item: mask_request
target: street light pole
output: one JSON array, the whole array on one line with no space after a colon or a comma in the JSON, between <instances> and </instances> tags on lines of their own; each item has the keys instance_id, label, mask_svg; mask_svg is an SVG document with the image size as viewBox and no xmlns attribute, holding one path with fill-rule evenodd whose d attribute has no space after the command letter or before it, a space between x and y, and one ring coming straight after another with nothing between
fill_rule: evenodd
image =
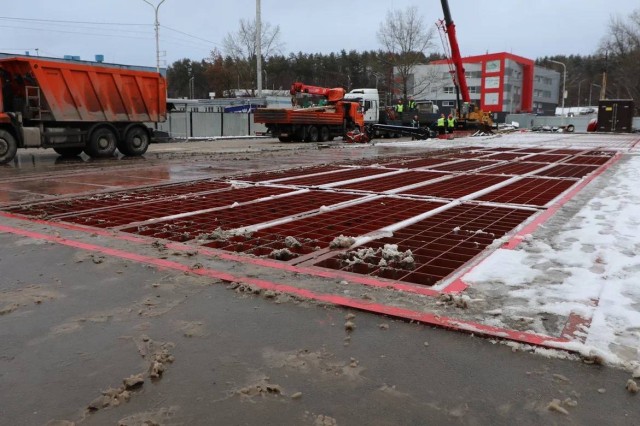
<instances>
[{"instance_id":1,"label":"street light pole","mask_svg":"<svg viewBox=\"0 0 640 426\"><path fill-rule=\"evenodd\" d=\"M595 84L596 83L592 83L590 84L589 99L589 107L593 106L592 105L592 90L593 86L595 86L599 88L601 88L601 85Z\"/></svg>"},{"instance_id":2,"label":"street light pole","mask_svg":"<svg viewBox=\"0 0 640 426\"><path fill-rule=\"evenodd\" d=\"M577 105L578 109L580 107L581 97L581 86L582 82L588 81L586 80L588 79L584 79L580 81L578 87L578 100Z\"/></svg>"},{"instance_id":3,"label":"street light pole","mask_svg":"<svg viewBox=\"0 0 640 426\"><path fill-rule=\"evenodd\" d=\"M256 47L257 73L257 92L258 97L262 97L262 69L261 32L261 5L260 0L256 0L256 41L255 39Z\"/></svg>"},{"instance_id":4,"label":"street light pole","mask_svg":"<svg viewBox=\"0 0 640 426\"><path fill-rule=\"evenodd\" d=\"M155 21L154 25L155 27L156 49L156 58L157 72L160 73L160 57L159 34L159 7L167 0L161 0L157 6L154 6L151 2L147 0L142 0L148 4L154 9L155 13Z\"/></svg>"},{"instance_id":5,"label":"street light pole","mask_svg":"<svg viewBox=\"0 0 640 426\"><path fill-rule=\"evenodd\" d=\"M559 61L551 60L549 58L549 62L555 63L563 66L563 80L562 101L562 107L561 105L562 111L562 115L564 118L565 114L565 104L566 84L566 65L563 63Z\"/></svg>"}]
</instances>

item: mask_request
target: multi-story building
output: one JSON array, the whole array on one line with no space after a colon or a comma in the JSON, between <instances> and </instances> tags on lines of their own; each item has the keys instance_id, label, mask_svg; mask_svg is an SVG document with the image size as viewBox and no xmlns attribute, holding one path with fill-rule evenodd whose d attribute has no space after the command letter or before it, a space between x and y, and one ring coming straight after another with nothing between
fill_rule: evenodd
<instances>
[{"instance_id":1,"label":"multi-story building","mask_svg":"<svg viewBox=\"0 0 640 426\"><path fill-rule=\"evenodd\" d=\"M561 76L559 72L535 65L533 60L504 52L462 58L471 99L484 110L503 116L510 113L530 112L543 115L554 115L560 93L560 84ZM444 113L455 109L456 99L456 92L452 77L452 68L449 60L439 60L428 64L416 66L410 80L409 94L416 100L430 100L435 102Z\"/></svg>"}]
</instances>

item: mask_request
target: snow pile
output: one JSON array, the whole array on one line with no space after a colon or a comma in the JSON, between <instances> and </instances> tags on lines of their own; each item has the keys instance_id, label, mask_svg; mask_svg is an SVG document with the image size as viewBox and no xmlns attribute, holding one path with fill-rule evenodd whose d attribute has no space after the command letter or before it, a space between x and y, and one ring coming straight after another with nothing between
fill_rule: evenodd
<instances>
[{"instance_id":1,"label":"snow pile","mask_svg":"<svg viewBox=\"0 0 640 426\"><path fill-rule=\"evenodd\" d=\"M515 317L532 317L531 331L559 337L570 315L578 315L592 321L579 330L576 337L585 339L581 352L590 351L601 354L607 361L626 365L640 361L640 286L637 278L640 273L640 174L640 156L630 156L584 189L578 196L559 211L555 217L532 235L527 235L516 250L499 249L463 278L476 293L482 293L492 304L487 308L499 313L491 324L506 324Z\"/></svg>"},{"instance_id":2,"label":"snow pile","mask_svg":"<svg viewBox=\"0 0 640 426\"><path fill-rule=\"evenodd\" d=\"M196 239L202 241L210 240L217 241L224 241L229 239L235 236L241 236L247 239L251 238L252 232L248 230L240 228L231 230L225 230L218 226L215 230L209 233L203 233L197 236Z\"/></svg>"},{"instance_id":3,"label":"snow pile","mask_svg":"<svg viewBox=\"0 0 640 426\"><path fill-rule=\"evenodd\" d=\"M340 236L336 237L331 241L330 246L331 249L343 248L347 248L351 246L355 243L355 238L353 237L345 236L341 234Z\"/></svg>"},{"instance_id":4,"label":"snow pile","mask_svg":"<svg viewBox=\"0 0 640 426\"><path fill-rule=\"evenodd\" d=\"M296 257L296 255L286 248L282 248L284 249L274 249L269 255L269 257L278 260L286 261Z\"/></svg>"},{"instance_id":5,"label":"snow pile","mask_svg":"<svg viewBox=\"0 0 640 426\"><path fill-rule=\"evenodd\" d=\"M302 247L302 244L295 238L291 236L287 236L284 241L286 246L289 248L298 248Z\"/></svg>"},{"instance_id":6,"label":"snow pile","mask_svg":"<svg viewBox=\"0 0 640 426\"><path fill-rule=\"evenodd\" d=\"M371 268L381 267L382 268L389 267L409 270L413 269L415 265L415 261L411 250L407 250L403 252L398 250L397 244L385 244L383 248L374 249L370 247L363 248L348 252L342 255L342 259L345 264L351 266L358 264L363 264L367 265Z\"/></svg>"}]
</instances>

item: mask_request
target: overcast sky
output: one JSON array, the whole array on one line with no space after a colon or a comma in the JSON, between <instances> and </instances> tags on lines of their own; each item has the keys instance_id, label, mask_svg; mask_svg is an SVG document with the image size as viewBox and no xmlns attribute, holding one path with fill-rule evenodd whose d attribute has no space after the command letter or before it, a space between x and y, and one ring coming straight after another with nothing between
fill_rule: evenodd
<instances>
[{"instance_id":1,"label":"overcast sky","mask_svg":"<svg viewBox=\"0 0 640 426\"><path fill-rule=\"evenodd\" d=\"M4 2L0 16L0 51L14 53L37 52L42 56L78 55L87 60L92 60L95 54L104 54L106 62L155 66L154 10L142 0L16 0ZM449 0L463 56L504 51L534 59L541 56L559 54L590 54L595 52L612 16L624 18L640 5L637 0ZM291 52L321 53L338 52L342 49L362 51L380 49L376 33L387 12L392 9L403 9L416 5L428 26L443 16L439 0L262 0L262 21L280 26L285 54ZM214 47L220 48L225 34L237 30L240 18L255 19L255 0L167 0L160 8L160 50L166 52L162 65L184 58L199 60L206 57ZM436 37L438 51L442 50L440 39ZM155 5L161 0L148 0Z\"/></svg>"}]
</instances>

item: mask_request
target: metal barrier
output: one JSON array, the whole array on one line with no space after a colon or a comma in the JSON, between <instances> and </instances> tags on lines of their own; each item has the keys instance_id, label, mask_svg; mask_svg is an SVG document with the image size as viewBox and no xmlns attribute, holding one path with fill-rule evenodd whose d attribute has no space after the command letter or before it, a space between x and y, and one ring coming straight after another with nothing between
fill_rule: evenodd
<instances>
[{"instance_id":1,"label":"metal barrier","mask_svg":"<svg viewBox=\"0 0 640 426\"><path fill-rule=\"evenodd\" d=\"M170 137L179 139L200 138L208 138L242 136L254 136L256 133L265 132L267 128L262 124L255 124L253 121L253 113L230 113L220 112L176 111L168 114L166 122L156 124L155 129L169 133Z\"/></svg>"}]
</instances>

